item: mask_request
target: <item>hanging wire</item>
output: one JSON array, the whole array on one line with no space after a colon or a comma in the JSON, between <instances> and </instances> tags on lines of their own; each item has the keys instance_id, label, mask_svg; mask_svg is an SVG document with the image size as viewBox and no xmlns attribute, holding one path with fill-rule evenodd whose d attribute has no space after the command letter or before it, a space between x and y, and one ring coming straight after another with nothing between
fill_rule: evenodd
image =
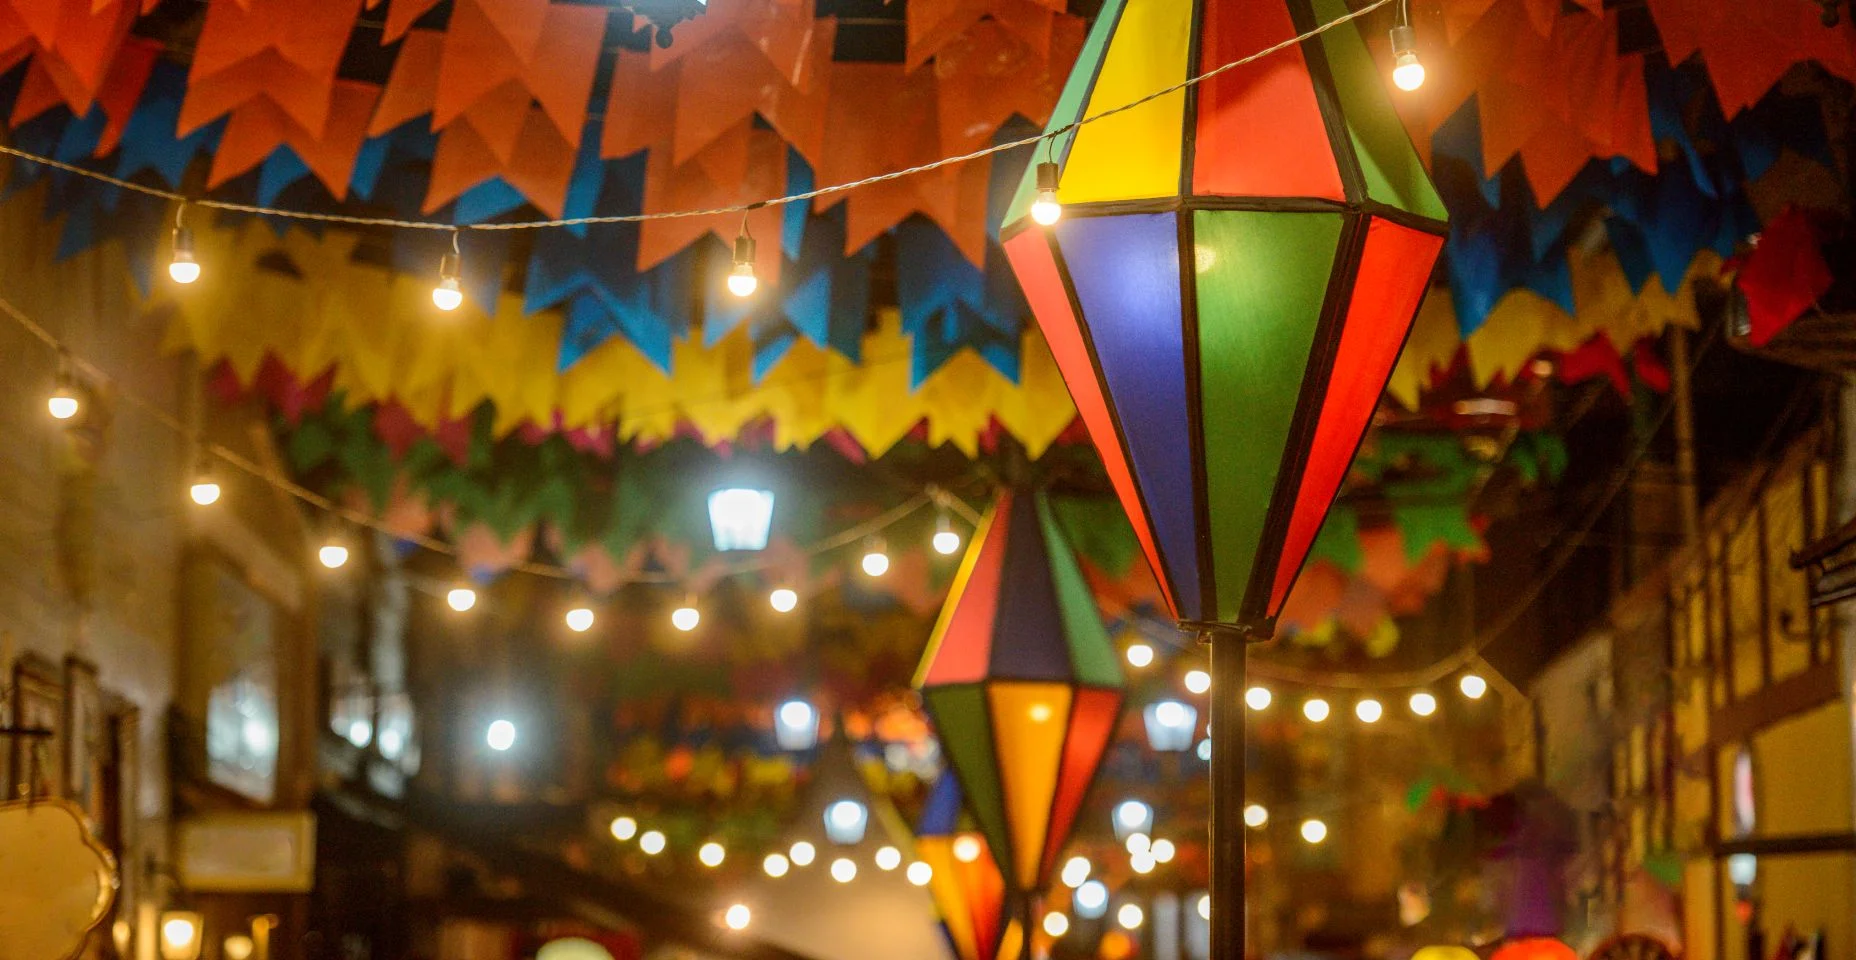
<instances>
[{"instance_id":1,"label":"hanging wire","mask_svg":"<svg viewBox=\"0 0 1856 960\"><path fill-rule=\"evenodd\" d=\"M643 222L744 213L765 206L785 206L913 176L1057 139L1088 124L1124 113L1303 43L1400 0L1375 0L1367 5L1300 34L1127 103L1098 112L1046 132L874 176L764 200L706 208L650 213L473 224L470 229L516 231L593 225ZM151 197L232 212L304 221L415 230L458 230L458 225L439 222L304 211L190 196L171 190L137 183L7 145L0 145L0 153Z\"/></svg>"}]
</instances>

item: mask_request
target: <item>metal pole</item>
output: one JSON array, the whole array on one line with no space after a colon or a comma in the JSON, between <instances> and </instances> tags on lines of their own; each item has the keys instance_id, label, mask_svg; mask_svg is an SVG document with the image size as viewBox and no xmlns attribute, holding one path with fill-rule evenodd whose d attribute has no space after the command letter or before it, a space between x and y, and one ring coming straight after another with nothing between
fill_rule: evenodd
<instances>
[{"instance_id":1,"label":"metal pole","mask_svg":"<svg viewBox=\"0 0 1856 960\"><path fill-rule=\"evenodd\" d=\"M1245 830L1242 813L1245 802L1245 708L1247 635L1235 630L1208 631L1213 681L1211 704L1211 874L1210 879L1211 915L1209 923L1211 960L1244 960L1246 955Z\"/></svg>"}]
</instances>

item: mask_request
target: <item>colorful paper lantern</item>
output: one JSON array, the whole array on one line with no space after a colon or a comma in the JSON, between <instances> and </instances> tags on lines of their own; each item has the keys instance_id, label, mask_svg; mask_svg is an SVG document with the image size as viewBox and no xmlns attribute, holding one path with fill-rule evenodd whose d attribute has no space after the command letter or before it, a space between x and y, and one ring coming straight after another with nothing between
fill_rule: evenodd
<instances>
[{"instance_id":1,"label":"colorful paper lantern","mask_svg":"<svg viewBox=\"0 0 1856 960\"><path fill-rule=\"evenodd\" d=\"M1118 718L1123 704L1123 683L1115 651L1075 558L1042 495L1005 493L981 520L954 581L916 681L976 821L1014 890L1024 892L1044 889Z\"/></svg>"},{"instance_id":2,"label":"colorful paper lantern","mask_svg":"<svg viewBox=\"0 0 1856 960\"><path fill-rule=\"evenodd\" d=\"M1357 450L1422 300L1447 228L1443 206L1389 101L1382 77L1352 22L1186 90L1072 130L1069 125L1296 36L1349 12L1344 0L1109 0L1049 123L1048 156L1060 169L1061 220L1039 227L1029 212L1039 187L1037 169L1028 170L1001 230L1009 258L1174 615L1188 624L1222 624L1267 636Z\"/></svg>"},{"instance_id":3,"label":"colorful paper lantern","mask_svg":"<svg viewBox=\"0 0 1856 960\"><path fill-rule=\"evenodd\" d=\"M1453 945L1434 945L1421 948L1413 954L1412 960L1481 960L1475 952L1466 947Z\"/></svg>"},{"instance_id":4,"label":"colorful paper lantern","mask_svg":"<svg viewBox=\"0 0 1856 960\"><path fill-rule=\"evenodd\" d=\"M1578 960L1578 955L1574 950L1559 940L1551 937L1529 937L1508 940L1492 954L1490 960Z\"/></svg>"},{"instance_id":5,"label":"colorful paper lantern","mask_svg":"<svg viewBox=\"0 0 1856 960\"><path fill-rule=\"evenodd\" d=\"M970 835L961 832L961 814L964 800L957 777L943 774L931 791L918 827L916 855L933 870L928 885L951 950L959 960L996 960L1006 925L1004 879L988 849L972 859L955 856L955 841Z\"/></svg>"}]
</instances>

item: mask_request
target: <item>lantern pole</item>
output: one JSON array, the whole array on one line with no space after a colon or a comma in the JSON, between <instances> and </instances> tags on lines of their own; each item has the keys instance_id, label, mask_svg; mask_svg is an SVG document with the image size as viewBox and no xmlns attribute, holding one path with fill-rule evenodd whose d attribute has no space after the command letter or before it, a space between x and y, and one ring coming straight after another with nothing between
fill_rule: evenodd
<instances>
[{"instance_id":1,"label":"lantern pole","mask_svg":"<svg viewBox=\"0 0 1856 960\"><path fill-rule=\"evenodd\" d=\"M1245 802L1245 703L1247 632L1229 628L1212 628L1203 630L1200 638L1209 645L1213 679L1210 728L1212 747L1211 771L1210 876L1211 916L1209 920L1211 960L1246 960L1246 829L1242 815Z\"/></svg>"}]
</instances>

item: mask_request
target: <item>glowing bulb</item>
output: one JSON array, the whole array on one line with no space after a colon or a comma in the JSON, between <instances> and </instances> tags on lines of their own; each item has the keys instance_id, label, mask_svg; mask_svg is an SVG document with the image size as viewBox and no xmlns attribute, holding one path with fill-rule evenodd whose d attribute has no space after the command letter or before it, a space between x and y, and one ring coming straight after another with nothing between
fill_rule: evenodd
<instances>
[{"instance_id":1,"label":"glowing bulb","mask_svg":"<svg viewBox=\"0 0 1856 960\"><path fill-rule=\"evenodd\" d=\"M447 593L446 602L454 611L462 613L471 610L477 602L477 594L472 588L459 586L452 589Z\"/></svg>"},{"instance_id":2,"label":"glowing bulb","mask_svg":"<svg viewBox=\"0 0 1856 960\"><path fill-rule=\"evenodd\" d=\"M1156 859L1150 851L1144 851L1131 854L1129 859L1130 867L1136 874L1145 875L1151 873L1156 867Z\"/></svg>"},{"instance_id":3,"label":"glowing bulb","mask_svg":"<svg viewBox=\"0 0 1856 960\"><path fill-rule=\"evenodd\" d=\"M700 614L693 604L686 602L686 604L674 610L671 616L672 625L678 630L684 632L693 631L700 622Z\"/></svg>"},{"instance_id":4,"label":"glowing bulb","mask_svg":"<svg viewBox=\"0 0 1856 960\"><path fill-rule=\"evenodd\" d=\"M943 511L937 516L936 529L931 542L936 553L945 556L954 554L960 550L962 541L959 533L954 530L947 514Z\"/></svg>"},{"instance_id":5,"label":"glowing bulb","mask_svg":"<svg viewBox=\"0 0 1856 960\"><path fill-rule=\"evenodd\" d=\"M1077 888L1072 898L1078 914L1088 919L1100 918L1105 913L1109 897L1106 886L1099 880L1089 880Z\"/></svg>"},{"instance_id":6,"label":"glowing bulb","mask_svg":"<svg viewBox=\"0 0 1856 960\"><path fill-rule=\"evenodd\" d=\"M911 884L917 886L924 886L932 880L933 874L932 868L928 863L918 861L910 864L906 871L906 877Z\"/></svg>"},{"instance_id":7,"label":"glowing bulb","mask_svg":"<svg viewBox=\"0 0 1856 960\"><path fill-rule=\"evenodd\" d=\"M1117 824L1125 831L1140 832L1152 821L1153 814L1150 806L1138 800L1130 799L1120 802L1115 809L1114 814Z\"/></svg>"},{"instance_id":8,"label":"glowing bulb","mask_svg":"<svg viewBox=\"0 0 1856 960\"><path fill-rule=\"evenodd\" d=\"M1401 90L1409 92L1419 89L1425 80L1425 69L1421 63L1415 48L1415 32L1409 24L1400 24L1391 30L1391 42L1395 67L1393 73L1394 84Z\"/></svg>"},{"instance_id":9,"label":"glowing bulb","mask_svg":"<svg viewBox=\"0 0 1856 960\"><path fill-rule=\"evenodd\" d=\"M1312 845L1321 843L1328 837L1328 827L1324 822L1318 819L1308 819L1301 824L1300 833L1304 841Z\"/></svg>"},{"instance_id":10,"label":"glowing bulb","mask_svg":"<svg viewBox=\"0 0 1856 960\"><path fill-rule=\"evenodd\" d=\"M1043 931L1049 936L1055 938L1063 937L1068 931L1071 926L1068 917L1064 914L1057 912L1051 912L1046 914L1042 922Z\"/></svg>"},{"instance_id":11,"label":"glowing bulb","mask_svg":"<svg viewBox=\"0 0 1856 960\"><path fill-rule=\"evenodd\" d=\"M1125 654L1127 662L1132 666L1138 668L1143 668L1151 664L1155 657L1155 652L1149 644L1136 642L1128 647Z\"/></svg>"},{"instance_id":12,"label":"glowing bulb","mask_svg":"<svg viewBox=\"0 0 1856 960\"><path fill-rule=\"evenodd\" d=\"M160 929L164 954L171 951L179 955L185 955L195 947L201 932L202 920L199 914L187 913L183 914L170 914L162 921Z\"/></svg>"},{"instance_id":13,"label":"glowing bulb","mask_svg":"<svg viewBox=\"0 0 1856 960\"><path fill-rule=\"evenodd\" d=\"M776 852L767 855L763 860L763 870L769 876L775 878L784 877L790 870L790 862L786 856Z\"/></svg>"},{"instance_id":14,"label":"glowing bulb","mask_svg":"<svg viewBox=\"0 0 1856 960\"><path fill-rule=\"evenodd\" d=\"M227 960L248 960L254 951L255 945L251 937L241 934L234 934L225 938L222 944L222 952Z\"/></svg>"},{"instance_id":15,"label":"glowing bulb","mask_svg":"<svg viewBox=\"0 0 1856 960\"><path fill-rule=\"evenodd\" d=\"M1138 929L1144 923L1144 912L1138 904L1128 903L1121 906L1117 912L1117 922L1123 928L1129 930Z\"/></svg>"},{"instance_id":16,"label":"glowing bulb","mask_svg":"<svg viewBox=\"0 0 1856 960\"><path fill-rule=\"evenodd\" d=\"M1195 694L1203 694L1209 691L1211 687L1211 677L1207 671L1195 669L1188 672L1184 678L1184 685L1189 692Z\"/></svg>"},{"instance_id":17,"label":"glowing bulb","mask_svg":"<svg viewBox=\"0 0 1856 960\"><path fill-rule=\"evenodd\" d=\"M1427 692L1417 692L1410 697L1409 704L1410 709L1416 716L1427 717L1432 715L1437 711L1438 703L1435 696Z\"/></svg>"},{"instance_id":18,"label":"glowing bulb","mask_svg":"<svg viewBox=\"0 0 1856 960\"><path fill-rule=\"evenodd\" d=\"M777 588L769 594L769 604L777 613L788 613L795 609L798 601L798 596L796 592L788 588Z\"/></svg>"},{"instance_id":19,"label":"glowing bulb","mask_svg":"<svg viewBox=\"0 0 1856 960\"><path fill-rule=\"evenodd\" d=\"M645 854L654 856L662 852L665 848L667 843L665 835L661 831L651 830L641 835L639 839L639 847Z\"/></svg>"},{"instance_id":20,"label":"glowing bulb","mask_svg":"<svg viewBox=\"0 0 1856 960\"><path fill-rule=\"evenodd\" d=\"M320 547L318 551L318 560L326 569L337 569L342 567L349 561L350 553L347 547L339 543L329 542Z\"/></svg>"},{"instance_id":21,"label":"glowing bulb","mask_svg":"<svg viewBox=\"0 0 1856 960\"><path fill-rule=\"evenodd\" d=\"M1088 859L1081 856L1075 856L1066 861L1060 873L1060 879L1065 886L1073 888L1081 886L1088 878L1092 870L1092 865Z\"/></svg>"},{"instance_id":22,"label":"glowing bulb","mask_svg":"<svg viewBox=\"0 0 1856 960\"><path fill-rule=\"evenodd\" d=\"M971 863L978 860L982 851L980 842L971 835L963 835L955 839L952 848L953 856L959 861L965 863Z\"/></svg>"},{"instance_id":23,"label":"glowing bulb","mask_svg":"<svg viewBox=\"0 0 1856 960\"><path fill-rule=\"evenodd\" d=\"M1040 702L1032 705L1028 708L1029 718L1036 723L1048 722L1054 714L1053 708L1049 704Z\"/></svg>"},{"instance_id":24,"label":"glowing bulb","mask_svg":"<svg viewBox=\"0 0 1856 960\"><path fill-rule=\"evenodd\" d=\"M736 238L732 266L726 280L726 286L730 293L739 298L750 297L758 288L758 279L755 272L754 263L756 252L755 241L747 234L744 220L742 233Z\"/></svg>"},{"instance_id":25,"label":"glowing bulb","mask_svg":"<svg viewBox=\"0 0 1856 960\"><path fill-rule=\"evenodd\" d=\"M833 879L840 883L848 883L855 879L857 872L857 867L854 861L847 858L839 858L834 860L830 866L830 873Z\"/></svg>"},{"instance_id":26,"label":"glowing bulb","mask_svg":"<svg viewBox=\"0 0 1856 960\"><path fill-rule=\"evenodd\" d=\"M1463 695L1473 700L1481 699L1488 692L1488 682L1477 674L1466 674L1459 680L1459 687Z\"/></svg>"},{"instance_id":27,"label":"glowing bulb","mask_svg":"<svg viewBox=\"0 0 1856 960\"><path fill-rule=\"evenodd\" d=\"M698 860L705 866L713 868L718 866L724 861L726 854L724 847L718 842L711 841L703 844L698 850Z\"/></svg>"},{"instance_id":28,"label":"glowing bulb","mask_svg":"<svg viewBox=\"0 0 1856 960\"><path fill-rule=\"evenodd\" d=\"M1355 707L1356 718L1363 723L1370 724L1378 722L1383 716L1383 706L1378 700L1369 698L1358 702Z\"/></svg>"},{"instance_id":29,"label":"glowing bulb","mask_svg":"<svg viewBox=\"0 0 1856 960\"><path fill-rule=\"evenodd\" d=\"M64 377L61 378L47 401L48 414L57 420L63 421L73 419L80 411L80 402L74 390Z\"/></svg>"},{"instance_id":30,"label":"glowing bulb","mask_svg":"<svg viewBox=\"0 0 1856 960\"><path fill-rule=\"evenodd\" d=\"M460 280L456 277L442 277L433 289L431 294L433 303L439 310L449 312L458 309L462 304L464 298L462 293Z\"/></svg>"},{"instance_id":31,"label":"glowing bulb","mask_svg":"<svg viewBox=\"0 0 1856 960\"><path fill-rule=\"evenodd\" d=\"M1036 171L1037 190L1030 212L1034 221L1043 226L1054 225L1062 216L1062 207L1058 197L1059 170L1057 164L1049 161L1037 164Z\"/></svg>"},{"instance_id":32,"label":"glowing bulb","mask_svg":"<svg viewBox=\"0 0 1856 960\"><path fill-rule=\"evenodd\" d=\"M789 856L792 863L800 867L809 866L814 860L817 853L814 845L806 841L800 841L793 844L789 850Z\"/></svg>"},{"instance_id":33,"label":"glowing bulb","mask_svg":"<svg viewBox=\"0 0 1856 960\"><path fill-rule=\"evenodd\" d=\"M1252 710L1261 711L1269 707L1273 699L1272 695L1269 689L1259 686L1254 686L1246 690L1244 697L1246 705Z\"/></svg>"},{"instance_id":34,"label":"glowing bulb","mask_svg":"<svg viewBox=\"0 0 1856 960\"><path fill-rule=\"evenodd\" d=\"M222 494L221 488L209 470L202 469L196 476L190 487L189 492L190 497L194 503L200 506L209 506L218 502Z\"/></svg>"},{"instance_id":35,"label":"glowing bulb","mask_svg":"<svg viewBox=\"0 0 1856 960\"><path fill-rule=\"evenodd\" d=\"M175 283L190 284L198 280L201 274L201 267L195 258L192 231L185 227L176 227L173 232L171 260L168 269L170 277Z\"/></svg>"},{"instance_id":36,"label":"glowing bulb","mask_svg":"<svg viewBox=\"0 0 1856 960\"><path fill-rule=\"evenodd\" d=\"M494 751L503 752L512 748L517 738L517 730L514 724L506 719L499 719L492 722L486 730L486 743Z\"/></svg>"},{"instance_id":37,"label":"glowing bulb","mask_svg":"<svg viewBox=\"0 0 1856 960\"><path fill-rule=\"evenodd\" d=\"M1312 698L1303 704L1303 714L1308 721L1318 723L1325 721L1330 716L1331 708L1326 700L1319 698Z\"/></svg>"},{"instance_id":38,"label":"glowing bulb","mask_svg":"<svg viewBox=\"0 0 1856 960\"><path fill-rule=\"evenodd\" d=\"M1211 900L1208 894L1201 894L1197 899L1197 904L1196 906L1198 914L1202 920L1209 920L1211 917Z\"/></svg>"},{"instance_id":39,"label":"glowing bulb","mask_svg":"<svg viewBox=\"0 0 1856 960\"><path fill-rule=\"evenodd\" d=\"M883 846L874 854L874 862L879 869L885 871L892 871L901 865L902 857L900 851L892 846Z\"/></svg>"},{"instance_id":40,"label":"glowing bulb","mask_svg":"<svg viewBox=\"0 0 1856 960\"><path fill-rule=\"evenodd\" d=\"M1151 850L1151 840L1145 833L1134 833L1128 837L1125 843L1125 848L1130 855L1142 854Z\"/></svg>"},{"instance_id":41,"label":"glowing bulb","mask_svg":"<svg viewBox=\"0 0 1856 960\"><path fill-rule=\"evenodd\" d=\"M890 561L880 542L872 542L861 560L861 568L866 575L873 577L883 576L889 569Z\"/></svg>"},{"instance_id":42,"label":"glowing bulb","mask_svg":"<svg viewBox=\"0 0 1856 960\"><path fill-rule=\"evenodd\" d=\"M738 931L746 929L751 921L751 910L744 904L736 903L727 908L724 917L724 923L731 930Z\"/></svg>"},{"instance_id":43,"label":"glowing bulb","mask_svg":"<svg viewBox=\"0 0 1856 960\"><path fill-rule=\"evenodd\" d=\"M583 633L591 629L595 621L595 614L592 609L582 606L578 606L566 612L564 619L568 628L577 633Z\"/></svg>"},{"instance_id":44,"label":"glowing bulb","mask_svg":"<svg viewBox=\"0 0 1856 960\"><path fill-rule=\"evenodd\" d=\"M1154 860L1162 864L1169 863L1176 857L1176 846L1172 841L1162 838L1153 841L1149 851Z\"/></svg>"},{"instance_id":45,"label":"glowing bulb","mask_svg":"<svg viewBox=\"0 0 1856 960\"><path fill-rule=\"evenodd\" d=\"M1269 822L1269 812L1264 806L1257 804L1251 804L1244 807L1243 814L1244 821L1250 828L1261 828Z\"/></svg>"},{"instance_id":46,"label":"glowing bulb","mask_svg":"<svg viewBox=\"0 0 1856 960\"><path fill-rule=\"evenodd\" d=\"M638 829L638 823L634 818L627 816L619 816L612 820L609 828L613 837L620 841L629 841L637 835Z\"/></svg>"}]
</instances>

